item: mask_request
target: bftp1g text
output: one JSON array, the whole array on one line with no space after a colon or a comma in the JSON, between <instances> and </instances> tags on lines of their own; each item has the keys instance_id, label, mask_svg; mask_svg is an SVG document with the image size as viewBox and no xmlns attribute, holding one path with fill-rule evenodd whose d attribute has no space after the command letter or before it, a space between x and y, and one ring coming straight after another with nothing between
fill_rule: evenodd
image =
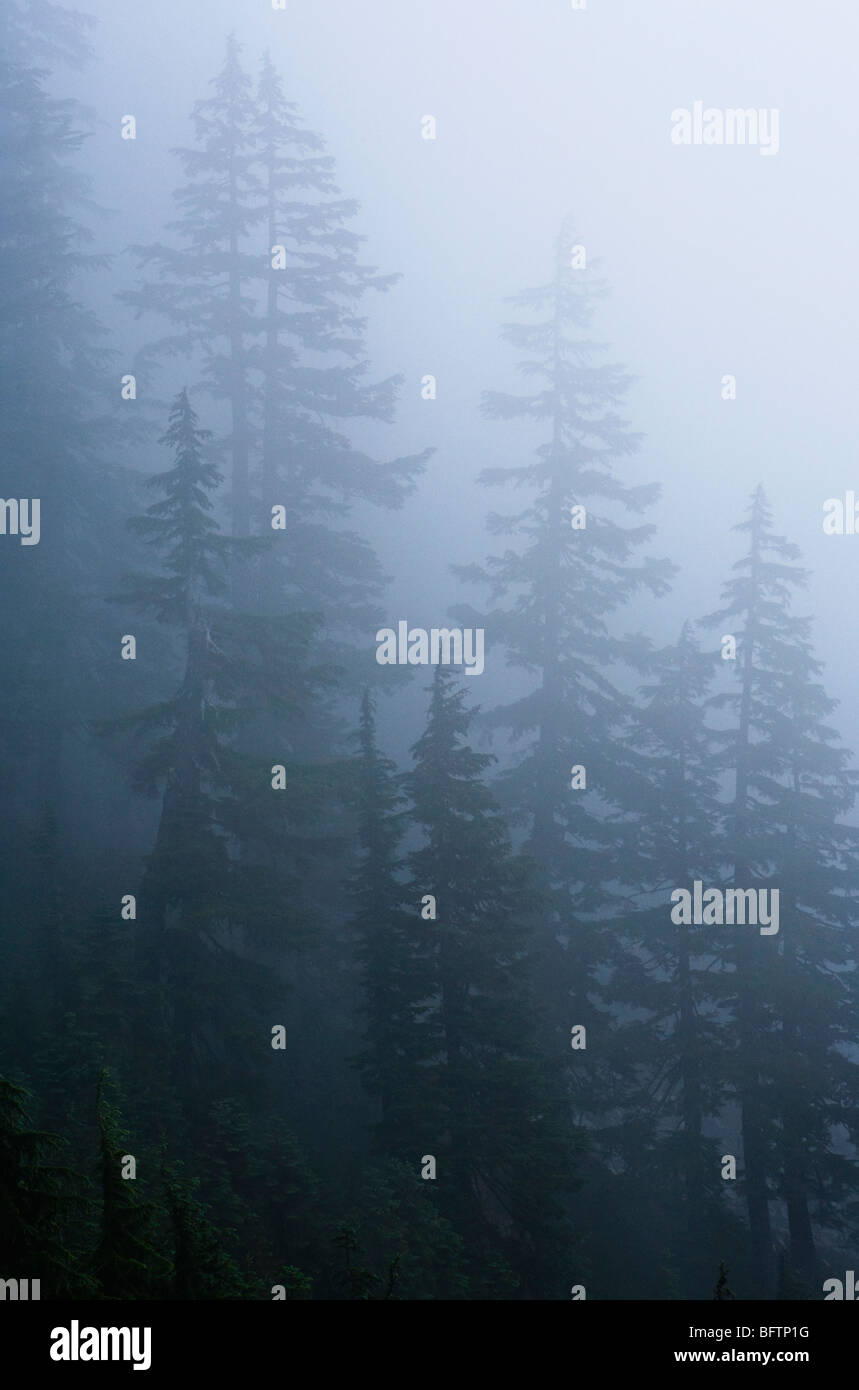
<instances>
[{"instance_id":1,"label":"bftp1g text","mask_svg":"<svg viewBox=\"0 0 859 1390\"><path fill-rule=\"evenodd\" d=\"M705 1337L720 1341L733 1335L739 1338L744 1338L755 1335L755 1329L744 1326L739 1326L734 1329L730 1328L712 1327L699 1328L689 1327L689 1337ZM760 1338L775 1337L806 1337L810 1334L808 1327L777 1327L758 1327L757 1334Z\"/></svg>"}]
</instances>

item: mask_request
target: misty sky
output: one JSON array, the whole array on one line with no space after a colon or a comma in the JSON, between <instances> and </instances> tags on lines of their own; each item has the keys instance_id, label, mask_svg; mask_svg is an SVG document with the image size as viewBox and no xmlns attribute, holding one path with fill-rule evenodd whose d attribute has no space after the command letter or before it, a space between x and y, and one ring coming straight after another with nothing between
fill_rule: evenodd
<instances>
[{"instance_id":1,"label":"misty sky","mask_svg":"<svg viewBox=\"0 0 859 1390\"><path fill-rule=\"evenodd\" d=\"M367 296L374 375L403 372L406 378L396 425L352 430L352 438L387 456L438 447L418 494L404 512L361 521L396 581L389 594L390 616L431 626L458 596L479 602L483 593L458 589L447 564L480 560L495 543L483 532L486 510L506 504L502 494L473 486L482 466L521 462L542 436L480 418L482 389L526 389L497 330L511 312L503 298L548 277L552 240L566 212L612 287L594 332L637 377L627 417L648 439L640 455L618 469L630 481L659 480L664 498L650 516L661 528L652 549L681 566L672 595L631 615L656 641L672 640L681 621L710 611L742 541L729 535L757 481L764 482L779 529L799 544L816 577L808 597L829 691L843 702L835 721L849 743L859 747L859 722L852 709L856 638L845 609L859 558L859 537L827 537L822 532L823 501L858 486L854 418L859 362L853 326L857 290L854 173L856 9L833 0L590 0L584 13L562 0L290 0L276 13L265 0L93 0L95 60L86 74L56 73L56 89L81 97L101 122L83 157L113 218L97 226L98 245L109 252L162 237L181 170L169 148L190 142L189 112L223 62L225 33L235 28L250 69L268 46L308 124L327 139L343 193L360 199L366 261L404 277L387 296ZM752 147L676 147L670 141L670 113L699 99L707 105L780 109L780 150L773 158ZM111 289L135 283L133 258L121 255L100 287L89 287L120 348L131 354L153 331L110 300ZM438 400L422 402L419 379L428 371L438 376ZM737 375L737 401L720 400L722 373ZM137 141L120 140L120 117L137 117ZM421 140L420 119L436 116L438 140Z\"/></svg>"}]
</instances>

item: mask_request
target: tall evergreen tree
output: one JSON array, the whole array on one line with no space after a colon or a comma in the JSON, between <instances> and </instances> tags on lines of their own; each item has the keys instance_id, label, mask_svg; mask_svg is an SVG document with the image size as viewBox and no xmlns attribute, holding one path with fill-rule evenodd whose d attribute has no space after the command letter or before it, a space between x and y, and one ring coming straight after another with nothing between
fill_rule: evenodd
<instances>
[{"instance_id":1,"label":"tall evergreen tree","mask_svg":"<svg viewBox=\"0 0 859 1390\"><path fill-rule=\"evenodd\" d=\"M572 1023L584 1024L595 1038L607 1024L599 1004L614 940L595 918L605 914L609 883L624 882L623 840L605 811L623 809L637 767L626 745L616 737L630 706L612 676L618 666L639 656L643 643L614 635L608 621L640 590L658 595L666 589L671 566L635 554L654 532L651 525L625 526L616 516L644 510L657 496L657 486L628 486L615 473L615 462L633 454L641 443L619 413L631 377L620 367L594 361L603 348L587 334L603 289L591 268L579 269L571 227L565 224L557 240L552 279L513 298L534 320L504 325L503 336L520 355L520 370L539 384L526 395L486 392L483 411L491 419L532 421L547 431L532 463L486 469L480 476L485 485L527 488L531 495L525 508L509 516L489 515L489 529L498 535L522 534L525 545L490 557L484 566L457 567L461 576L487 584L494 607L481 614L461 605L456 616L485 627L488 642L505 648L507 662L537 680L534 689L492 711L487 722L510 731L517 761L499 781L499 794L515 820L523 824L549 900L542 927L541 997L549 1009L551 1046L562 1049ZM582 1086L583 1066L572 1073L581 1110L605 1100L608 1074L587 1099ZM573 769L584 769L585 784L570 788Z\"/></svg>"},{"instance_id":2,"label":"tall evergreen tree","mask_svg":"<svg viewBox=\"0 0 859 1390\"><path fill-rule=\"evenodd\" d=\"M197 149L180 152L188 180L178 193L180 250L161 245L140 251L145 265L157 276L127 297L139 310L165 313L177 331L144 354L144 365L170 351L201 352L208 389L231 403L232 525L236 537L258 530L272 542L255 567L232 574L233 605L280 620L285 614L313 635L306 646L306 670L299 672L297 644L292 649L291 680L313 685L314 700L272 708L242 733L240 747L254 755L273 746L284 749L307 814L296 818L280 847L320 926L320 951L298 967L305 1015L295 1021L306 1032L324 997L329 1016L331 1066L350 1050L350 1000L332 990L332 982L354 979L339 959L344 948L342 881L351 828L345 810L345 699L357 697L361 682L379 679L371 635L381 623L379 604L384 576L370 546L348 525L354 503L400 506L426 456L378 463L351 446L341 427L350 418L390 419L398 378L369 385L360 301L369 290L385 290L394 277L380 276L358 257L362 238L346 227L358 204L340 197L321 139L303 127L269 59L265 61L257 93L252 93L234 39L211 100L196 107ZM331 1095L332 1077L321 1074L313 1057L323 1095ZM315 1092L306 1074L301 1101L313 1102Z\"/></svg>"},{"instance_id":3,"label":"tall evergreen tree","mask_svg":"<svg viewBox=\"0 0 859 1390\"><path fill-rule=\"evenodd\" d=\"M466 1241L473 1264L468 1271L476 1289L488 1287L494 1254L506 1259L525 1298L561 1296L570 1240L563 1212L563 1196L572 1190L576 1143L568 1125L556 1068L540 1056L535 1037L537 1020L531 978L531 928L538 903L530 866L512 853L501 812L482 780L492 755L475 753L467 744L471 719L453 673L440 665L433 684L427 728L413 749L415 765L407 783L426 843L410 856L415 902L430 893L436 901L436 920L414 924L423 934L420 951L424 974L423 1058L414 1084L421 1097L420 1132L415 1162L424 1152L436 1156L449 1203L444 1209Z\"/></svg>"},{"instance_id":4,"label":"tall evergreen tree","mask_svg":"<svg viewBox=\"0 0 859 1390\"><path fill-rule=\"evenodd\" d=\"M92 248L90 183L76 163L92 122L78 102L51 95L49 64L88 62L85 23L58 6L44 7L21 0L0 0L0 165L5 193L0 218L0 411L4 432L4 500L6 540L0 549L0 574L4 596L0 621L0 641L6 657L0 674L1 744L4 773L0 787L10 821L27 831L45 804L51 802L64 832L74 825L62 786L69 776L72 742L92 701L91 673L94 642L88 601L108 573L105 543L117 514L117 490L106 460L116 438L106 418L107 355L98 318L81 300L80 283L106 263ZM15 835L10 839L11 869L23 846Z\"/></svg>"},{"instance_id":5,"label":"tall evergreen tree","mask_svg":"<svg viewBox=\"0 0 859 1390\"><path fill-rule=\"evenodd\" d=\"M358 312L369 291L385 292L400 277L380 274L358 258L364 238L347 227L360 208L356 200L342 197L336 184L333 158L326 154L323 140L304 126L268 55L260 74L255 132L267 232L266 249L276 252L266 264L264 336L254 360L262 380L262 483L260 528L269 529L273 505L286 508L288 543L262 572L287 597L290 606L322 612L327 626L347 633L376 625L369 602L377 602L383 576L367 542L342 527L355 500L390 507L400 507L429 453L381 464L354 448L342 431L345 421L362 418L391 421L401 376L369 383L365 338L366 320Z\"/></svg>"},{"instance_id":6,"label":"tall evergreen tree","mask_svg":"<svg viewBox=\"0 0 859 1390\"><path fill-rule=\"evenodd\" d=\"M204 455L207 440L184 390L175 401L163 442L174 452L174 466L149 481L162 497L130 524L162 555L161 573L127 577L123 600L169 624L179 638L182 672L179 686L169 698L122 721L149 742L136 764L136 786L162 798L158 832L141 888L137 930L143 976L157 992L157 1010L170 1040L169 1074L184 1084L216 1057L222 1073L241 1066L260 1044L235 991L258 992L255 1008L275 995L275 986L249 956L248 950L296 939L300 933L299 884L283 857L291 827L314 813L301 799L301 776L278 800L271 760L234 749L235 734L274 709L290 714L308 694L300 675L309 626L298 618L265 620L237 614L218 601L227 592L226 563L233 544L221 535L211 513L219 471ZM248 851L238 859L236 845ZM245 551L255 542L238 542Z\"/></svg>"},{"instance_id":7,"label":"tall evergreen tree","mask_svg":"<svg viewBox=\"0 0 859 1390\"><path fill-rule=\"evenodd\" d=\"M212 83L213 95L196 103L192 114L196 146L177 150L187 181L173 194L180 216L171 226L183 243L177 248L160 243L132 248L150 278L122 297L139 312L153 312L167 319L176 331L150 345L142 355L138 368L144 375L167 354L201 355L206 387L216 399L226 401L230 412L229 436L231 532L239 538L250 534L251 389L248 356L258 325L250 283L257 270L258 253L248 239L260 223L261 213L253 138L254 106L251 80L241 65L241 44L230 34L224 64Z\"/></svg>"},{"instance_id":8,"label":"tall evergreen tree","mask_svg":"<svg viewBox=\"0 0 859 1390\"><path fill-rule=\"evenodd\" d=\"M749 536L749 552L734 565L738 577L725 586L723 607L704 621L736 639L738 658L738 690L715 698L717 705L729 704L736 712L736 725L725 733L726 765L734 777L730 854L733 886L742 890L769 883L776 856L776 826L768 813L771 786L783 767L769 737L783 651L792 643L791 621L788 613L790 588L806 578L796 567L797 547L772 532L771 517L761 488L753 496L748 520L737 528ZM736 941L736 1084L742 1115L744 1183L750 1226L753 1276L759 1297L775 1296L775 1270L771 1210L776 1160L774 1128L777 1102L772 1090L772 1068L777 1024L771 977L778 944L747 931Z\"/></svg>"},{"instance_id":9,"label":"tall evergreen tree","mask_svg":"<svg viewBox=\"0 0 859 1390\"><path fill-rule=\"evenodd\" d=\"M119 374L113 374L101 324L87 302L93 275L108 263L95 249L91 224L98 213L81 160L93 123L92 112L62 95L62 68L82 69L89 63L88 20L57 5L0 0L0 166L5 194L0 212L0 406L4 443L4 538L0 547L0 637L4 658L0 672L0 809L6 828L0 858L5 903L0 929L4 1027L0 1046L10 1066L40 1081L42 1123L60 1118L63 1081L86 1073L91 1040L85 1020L68 1021L82 1003L83 987L78 926L88 897L79 867L80 847L91 848L94 811L106 786L92 777L91 745L84 736L87 721L97 712L111 633L95 619L98 597L116 578L109 544L122 516L124 488L112 463L118 432L107 401ZM57 1063L49 1093L41 1084L50 1056Z\"/></svg>"},{"instance_id":10,"label":"tall evergreen tree","mask_svg":"<svg viewBox=\"0 0 859 1390\"><path fill-rule=\"evenodd\" d=\"M220 1098L210 1106L197 1135L198 1152L206 1156L200 1176L200 1194L221 1229L235 1234L236 1257L258 1274L259 1291L267 1298L280 1270L286 1265L312 1281L320 1262L321 1233L320 1210L330 1202L330 1191L320 1192L320 1182L302 1146L266 1097L267 1104L248 1105L241 1097ZM276 1097L275 1102L280 1110L284 1102Z\"/></svg>"},{"instance_id":11,"label":"tall evergreen tree","mask_svg":"<svg viewBox=\"0 0 859 1390\"><path fill-rule=\"evenodd\" d=\"M821 670L810 645L808 621L791 611L791 592L807 582L797 547L773 531L771 511L759 486L738 531L748 538L748 550L734 566L736 577L725 586L723 607L706 621L737 639L736 687L715 700L734 714L733 725L722 733L723 765L734 777L727 855L736 889L762 888L779 893L779 932L765 937L745 928L728 950L736 977L736 1083L742 1111L745 1178L755 1280L761 1297L776 1295L776 1267L770 1207L777 1196L785 1201L789 1230L789 1275L794 1284L810 1292L815 1285L816 1257L811 1205L830 1212L851 1185L852 1163L840 1154L835 1131L856 1105L856 1069L844 1044L855 1045L851 973L859 836L840 820L854 804L857 780L827 718L834 706L817 678Z\"/></svg>"},{"instance_id":12,"label":"tall evergreen tree","mask_svg":"<svg viewBox=\"0 0 859 1390\"><path fill-rule=\"evenodd\" d=\"M254 474L254 527L273 539L256 568L255 608L262 613L312 613L318 621L308 660L327 680L300 718L280 717L271 736L287 745L325 792L325 845L320 844L317 827L307 821L307 844L295 847L303 862L302 877L319 926L318 947L297 966L295 1026L299 1040L309 1036L320 1007L327 1013L328 1044L322 1066L318 1054L296 1058L302 1082L297 1100L317 1122L328 1112L323 1142L342 1143L329 1123L360 1127L364 1118L343 1085L343 1074L356 1046L354 937L345 925L352 913L343 878L349 870L354 827L349 808L348 706L380 678L372 636L384 620L381 602L386 577L372 548L353 526L352 515L358 505L399 509L429 453L380 462L353 444L348 434L353 421L391 421L400 377L373 380L367 354L364 306L371 293L385 292L398 277L378 274L362 257L363 237L349 227L360 206L337 189L334 162L320 137L306 128L268 56L263 63L257 92L254 134L264 224L254 286L262 302L261 332L252 356L260 435L259 472Z\"/></svg>"},{"instance_id":13,"label":"tall evergreen tree","mask_svg":"<svg viewBox=\"0 0 859 1390\"><path fill-rule=\"evenodd\" d=\"M401 376L371 380L363 305L370 292L385 293L400 277L381 274L360 257L365 238L349 227L361 205L342 196L336 182L335 165L321 137L306 127L267 54L258 81L254 135L265 235L264 256L258 257L255 283L264 300L260 336L251 355L259 399L260 454L259 491L253 498L259 530L275 539L257 567L257 603L262 612L311 612L319 619L312 659L337 676L303 728L284 727L283 735L300 743L303 757L331 763L344 750L343 700L357 699L362 685L376 683L380 675L369 636L379 628L385 576L370 544L349 524L355 504L400 509L431 452L380 462L354 446L345 432L351 420L392 421Z\"/></svg>"},{"instance_id":14,"label":"tall evergreen tree","mask_svg":"<svg viewBox=\"0 0 859 1390\"><path fill-rule=\"evenodd\" d=\"M195 1193L197 1184L185 1178L175 1165L165 1171L166 1202L172 1236L172 1272L169 1297L180 1301L210 1299L242 1298L249 1294L249 1286L226 1249L224 1235L215 1228Z\"/></svg>"},{"instance_id":15,"label":"tall evergreen tree","mask_svg":"<svg viewBox=\"0 0 859 1390\"><path fill-rule=\"evenodd\" d=\"M40 1280L40 1296L45 1299L85 1297L94 1291L85 1271L82 1251L75 1247L73 1236L77 1219L86 1198L83 1176L56 1161L60 1142L56 1136L29 1129L27 1111L31 1098L28 1092L0 1075L0 1259L6 1278Z\"/></svg>"},{"instance_id":16,"label":"tall evergreen tree","mask_svg":"<svg viewBox=\"0 0 859 1390\"><path fill-rule=\"evenodd\" d=\"M671 1247L687 1297L704 1297L712 1277L712 1249L726 1234L717 1141L705 1136L705 1123L721 1115L728 1097L728 1076L724 1061L725 1002L731 990L720 970L722 943L699 939L691 928L672 922L669 896L676 888L690 889L696 879L710 885L721 881L724 851L718 767L705 702L714 677L716 657L701 650L688 622L676 643L646 656L641 665L650 678L640 689L641 705L632 713L626 736L639 755L642 778L630 786L631 815L624 821L626 878L634 887L638 905L621 927L628 954L614 978L614 1005L628 1011L615 1043L619 1068L637 1059L630 1093L618 1124L617 1156L635 1184L653 1193L654 1236Z\"/></svg>"},{"instance_id":17,"label":"tall evergreen tree","mask_svg":"<svg viewBox=\"0 0 859 1390\"><path fill-rule=\"evenodd\" d=\"M128 1158L126 1136L121 1129L118 1110L107 1098L105 1088L109 1078L105 1072L99 1085L97 1110L100 1136L100 1162L102 1205L99 1238L93 1261L93 1272L103 1297L110 1299L148 1299L164 1297L170 1273L169 1259L159 1247L159 1236L156 1226L158 1216L154 1203L138 1196L136 1180L126 1176L122 1170Z\"/></svg>"}]
</instances>

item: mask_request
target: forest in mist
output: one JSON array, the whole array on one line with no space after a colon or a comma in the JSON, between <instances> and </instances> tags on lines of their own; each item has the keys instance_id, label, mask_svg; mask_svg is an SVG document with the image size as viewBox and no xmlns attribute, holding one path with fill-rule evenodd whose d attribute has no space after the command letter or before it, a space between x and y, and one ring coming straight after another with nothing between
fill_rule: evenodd
<instances>
[{"instance_id":1,"label":"forest in mist","mask_svg":"<svg viewBox=\"0 0 859 1390\"><path fill-rule=\"evenodd\" d=\"M803 459L803 500L792 502L790 439L808 440L818 406L794 379L778 408L728 361L707 362L701 398L638 410L652 373L640 295L627 316L594 227L623 220L584 174L539 205L517 192L516 169L542 141L528 120L526 75L505 197L531 230L522 244L484 220L486 260L453 229L470 196L460 168L445 182L445 142L464 141L481 179L507 178L444 114L443 84L408 110L408 156L441 210L420 235L441 248L422 268L409 248L410 188L372 150L374 72L356 58L354 90L300 61L302 42L322 51L324 0L294 50L278 8L219 2L204 46L156 5L153 23L173 92L163 118L108 100L117 28L38 0L0 0L0 422L0 645L0 1279L40 1279L43 1300L815 1300L852 1265L859 1220L859 829L854 712L843 698L855 668L846 609L855 482L819 421L827 462ZM669 116L698 97L688 85L659 106L665 159L736 158L763 181L791 150L723 149L673 149ZM680 263L649 322L660 361L691 279ZM783 338L784 320L752 299L736 339ZM565 8L565 26L599 22L596 4ZM825 617L809 552L825 554ZM325 119L359 132L341 154ZM696 351L678 327L672 353L689 363ZM819 408L848 441L853 421ZM348 47L350 31L331 28L332 53ZM402 57L402 4L389 61Z\"/></svg>"}]
</instances>

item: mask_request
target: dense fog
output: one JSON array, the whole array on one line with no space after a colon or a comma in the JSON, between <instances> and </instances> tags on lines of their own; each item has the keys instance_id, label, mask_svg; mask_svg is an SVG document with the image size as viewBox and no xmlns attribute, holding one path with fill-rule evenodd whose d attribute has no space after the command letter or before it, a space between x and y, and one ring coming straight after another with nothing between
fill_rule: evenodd
<instances>
[{"instance_id":1,"label":"dense fog","mask_svg":"<svg viewBox=\"0 0 859 1390\"><path fill-rule=\"evenodd\" d=\"M838 1298L856 1228L858 844L854 636L843 609L856 566L855 333L854 59L859 17L848 7L716 0L312 0L93 0L85 14L34 0L0 0L3 494L0 506L3 911L0 932L0 1276L41 1280L42 1299L670 1300Z\"/></svg>"}]
</instances>

